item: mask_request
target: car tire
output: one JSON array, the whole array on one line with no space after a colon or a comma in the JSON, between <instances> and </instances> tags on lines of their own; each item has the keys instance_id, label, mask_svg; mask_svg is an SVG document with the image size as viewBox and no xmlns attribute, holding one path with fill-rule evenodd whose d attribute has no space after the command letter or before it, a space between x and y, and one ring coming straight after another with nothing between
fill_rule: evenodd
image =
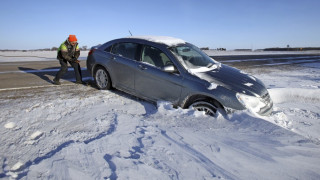
<instances>
[{"instance_id":1,"label":"car tire","mask_svg":"<svg viewBox=\"0 0 320 180\"><path fill-rule=\"evenodd\" d=\"M215 117L217 115L218 109L218 108L213 102L205 100L199 100L201 101L197 101L191 104L189 107L192 107L194 110L199 111L203 111L206 115Z\"/></svg>"},{"instance_id":2,"label":"car tire","mask_svg":"<svg viewBox=\"0 0 320 180\"><path fill-rule=\"evenodd\" d=\"M111 79L109 75L109 74L106 69L102 67L98 67L95 72L94 75L94 79L96 84L98 88L99 89L103 90L107 90L111 89Z\"/></svg>"}]
</instances>

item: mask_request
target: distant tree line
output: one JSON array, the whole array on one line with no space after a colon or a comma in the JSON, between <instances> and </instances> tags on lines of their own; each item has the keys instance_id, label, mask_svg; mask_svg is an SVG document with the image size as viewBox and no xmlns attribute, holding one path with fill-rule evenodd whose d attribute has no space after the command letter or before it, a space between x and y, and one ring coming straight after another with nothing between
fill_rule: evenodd
<instances>
[{"instance_id":1,"label":"distant tree line","mask_svg":"<svg viewBox=\"0 0 320 180\"><path fill-rule=\"evenodd\" d=\"M267 51L303 51L316 50L320 50L320 47L297 47L293 48L289 47L284 48L280 48L276 47L278 48L267 48L262 50Z\"/></svg>"},{"instance_id":2,"label":"distant tree line","mask_svg":"<svg viewBox=\"0 0 320 180\"><path fill-rule=\"evenodd\" d=\"M209 47L201 47L203 48L199 48L202 50L209 50Z\"/></svg>"},{"instance_id":3,"label":"distant tree line","mask_svg":"<svg viewBox=\"0 0 320 180\"><path fill-rule=\"evenodd\" d=\"M242 51L251 52L253 50L251 49L234 49L234 51Z\"/></svg>"},{"instance_id":4,"label":"distant tree line","mask_svg":"<svg viewBox=\"0 0 320 180\"><path fill-rule=\"evenodd\" d=\"M221 51L226 51L226 48L218 48L214 50ZM210 50L210 48L208 47L203 47L199 49L203 50Z\"/></svg>"},{"instance_id":5,"label":"distant tree line","mask_svg":"<svg viewBox=\"0 0 320 180\"><path fill-rule=\"evenodd\" d=\"M58 49L58 47L53 47L50 49L46 49L44 50L51 51L57 51ZM80 50L84 51L88 50L87 46L84 46L80 47Z\"/></svg>"}]
</instances>

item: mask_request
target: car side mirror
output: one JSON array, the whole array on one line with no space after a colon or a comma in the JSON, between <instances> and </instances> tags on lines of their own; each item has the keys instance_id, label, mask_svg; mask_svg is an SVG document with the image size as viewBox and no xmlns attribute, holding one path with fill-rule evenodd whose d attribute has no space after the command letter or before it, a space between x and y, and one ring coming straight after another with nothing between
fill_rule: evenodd
<instances>
[{"instance_id":1,"label":"car side mirror","mask_svg":"<svg viewBox=\"0 0 320 180\"><path fill-rule=\"evenodd\" d=\"M172 73L177 73L178 71L174 65L167 65L163 67L163 69L165 72Z\"/></svg>"}]
</instances>

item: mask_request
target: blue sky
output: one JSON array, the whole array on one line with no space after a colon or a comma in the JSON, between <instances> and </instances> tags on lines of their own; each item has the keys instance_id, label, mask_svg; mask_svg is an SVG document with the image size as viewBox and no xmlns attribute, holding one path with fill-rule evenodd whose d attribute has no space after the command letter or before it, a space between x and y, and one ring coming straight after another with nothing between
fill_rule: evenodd
<instances>
[{"instance_id":1,"label":"blue sky","mask_svg":"<svg viewBox=\"0 0 320 180\"><path fill-rule=\"evenodd\" d=\"M257 49L271 47L285 47L289 45L293 47L315 46L320 47L320 0L314 0L135 0L98 0L76 1L30 0L26 1L10 0L0 0L0 49L32 49L57 47L71 34L75 34L81 47L85 45L89 47L106 42L113 39L129 36L129 30L135 35L156 35L178 37L201 47L219 48L223 47L228 49L247 48Z\"/></svg>"}]
</instances>

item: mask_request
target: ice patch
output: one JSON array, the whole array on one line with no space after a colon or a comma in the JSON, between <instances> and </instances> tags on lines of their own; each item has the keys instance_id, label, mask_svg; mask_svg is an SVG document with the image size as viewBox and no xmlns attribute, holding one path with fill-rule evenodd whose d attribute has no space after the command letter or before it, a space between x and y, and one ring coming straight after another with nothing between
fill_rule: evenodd
<instances>
[{"instance_id":1,"label":"ice patch","mask_svg":"<svg viewBox=\"0 0 320 180\"><path fill-rule=\"evenodd\" d=\"M30 112L34 109L40 107L40 103L38 103L30 107L25 110L26 112Z\"/></svg>"},{"instance_id":2,"label":"ice patch","mask_svg":"<svg viewBox=\"0 0 320 180\"><path fill-rule=\"evenodd\" d=\"M40 138L43 134L43 132L39 131L37 131L33 133L30 137L31 140L36 140Z\"/></svg>"},{"instance_id":3,"label":"ice patch","mask_svg":"<svg viewBox=\"0 0 320 180\"><path fill-rule=\"evenodd\" d=\"M16 163L10 170L12 171L16 171L20 170L23 166L24 164L20 162Z\"/></svg>"},{"instance_id":4,"label":"ice patch","mask_svg":"<svg viewBox=\"0 0 320 180\"><path fill-rule=\"evenodd\" d=\"M5 174L8 176L11 176L12 179L17 179L18 178L18 174L13 172L9 172Z\"/></svg>"},{"instance_id":5,"label":"ice patch","mask_svg":"<svg viewBox=\"0 0 320 180\"><path fill-rule=\"evenodd\" d=\"M16 124L12 122L8 122L10 123L7 123L3 126L7 129L11 129L16 127Z\"/></svg>"}]
</instances>

